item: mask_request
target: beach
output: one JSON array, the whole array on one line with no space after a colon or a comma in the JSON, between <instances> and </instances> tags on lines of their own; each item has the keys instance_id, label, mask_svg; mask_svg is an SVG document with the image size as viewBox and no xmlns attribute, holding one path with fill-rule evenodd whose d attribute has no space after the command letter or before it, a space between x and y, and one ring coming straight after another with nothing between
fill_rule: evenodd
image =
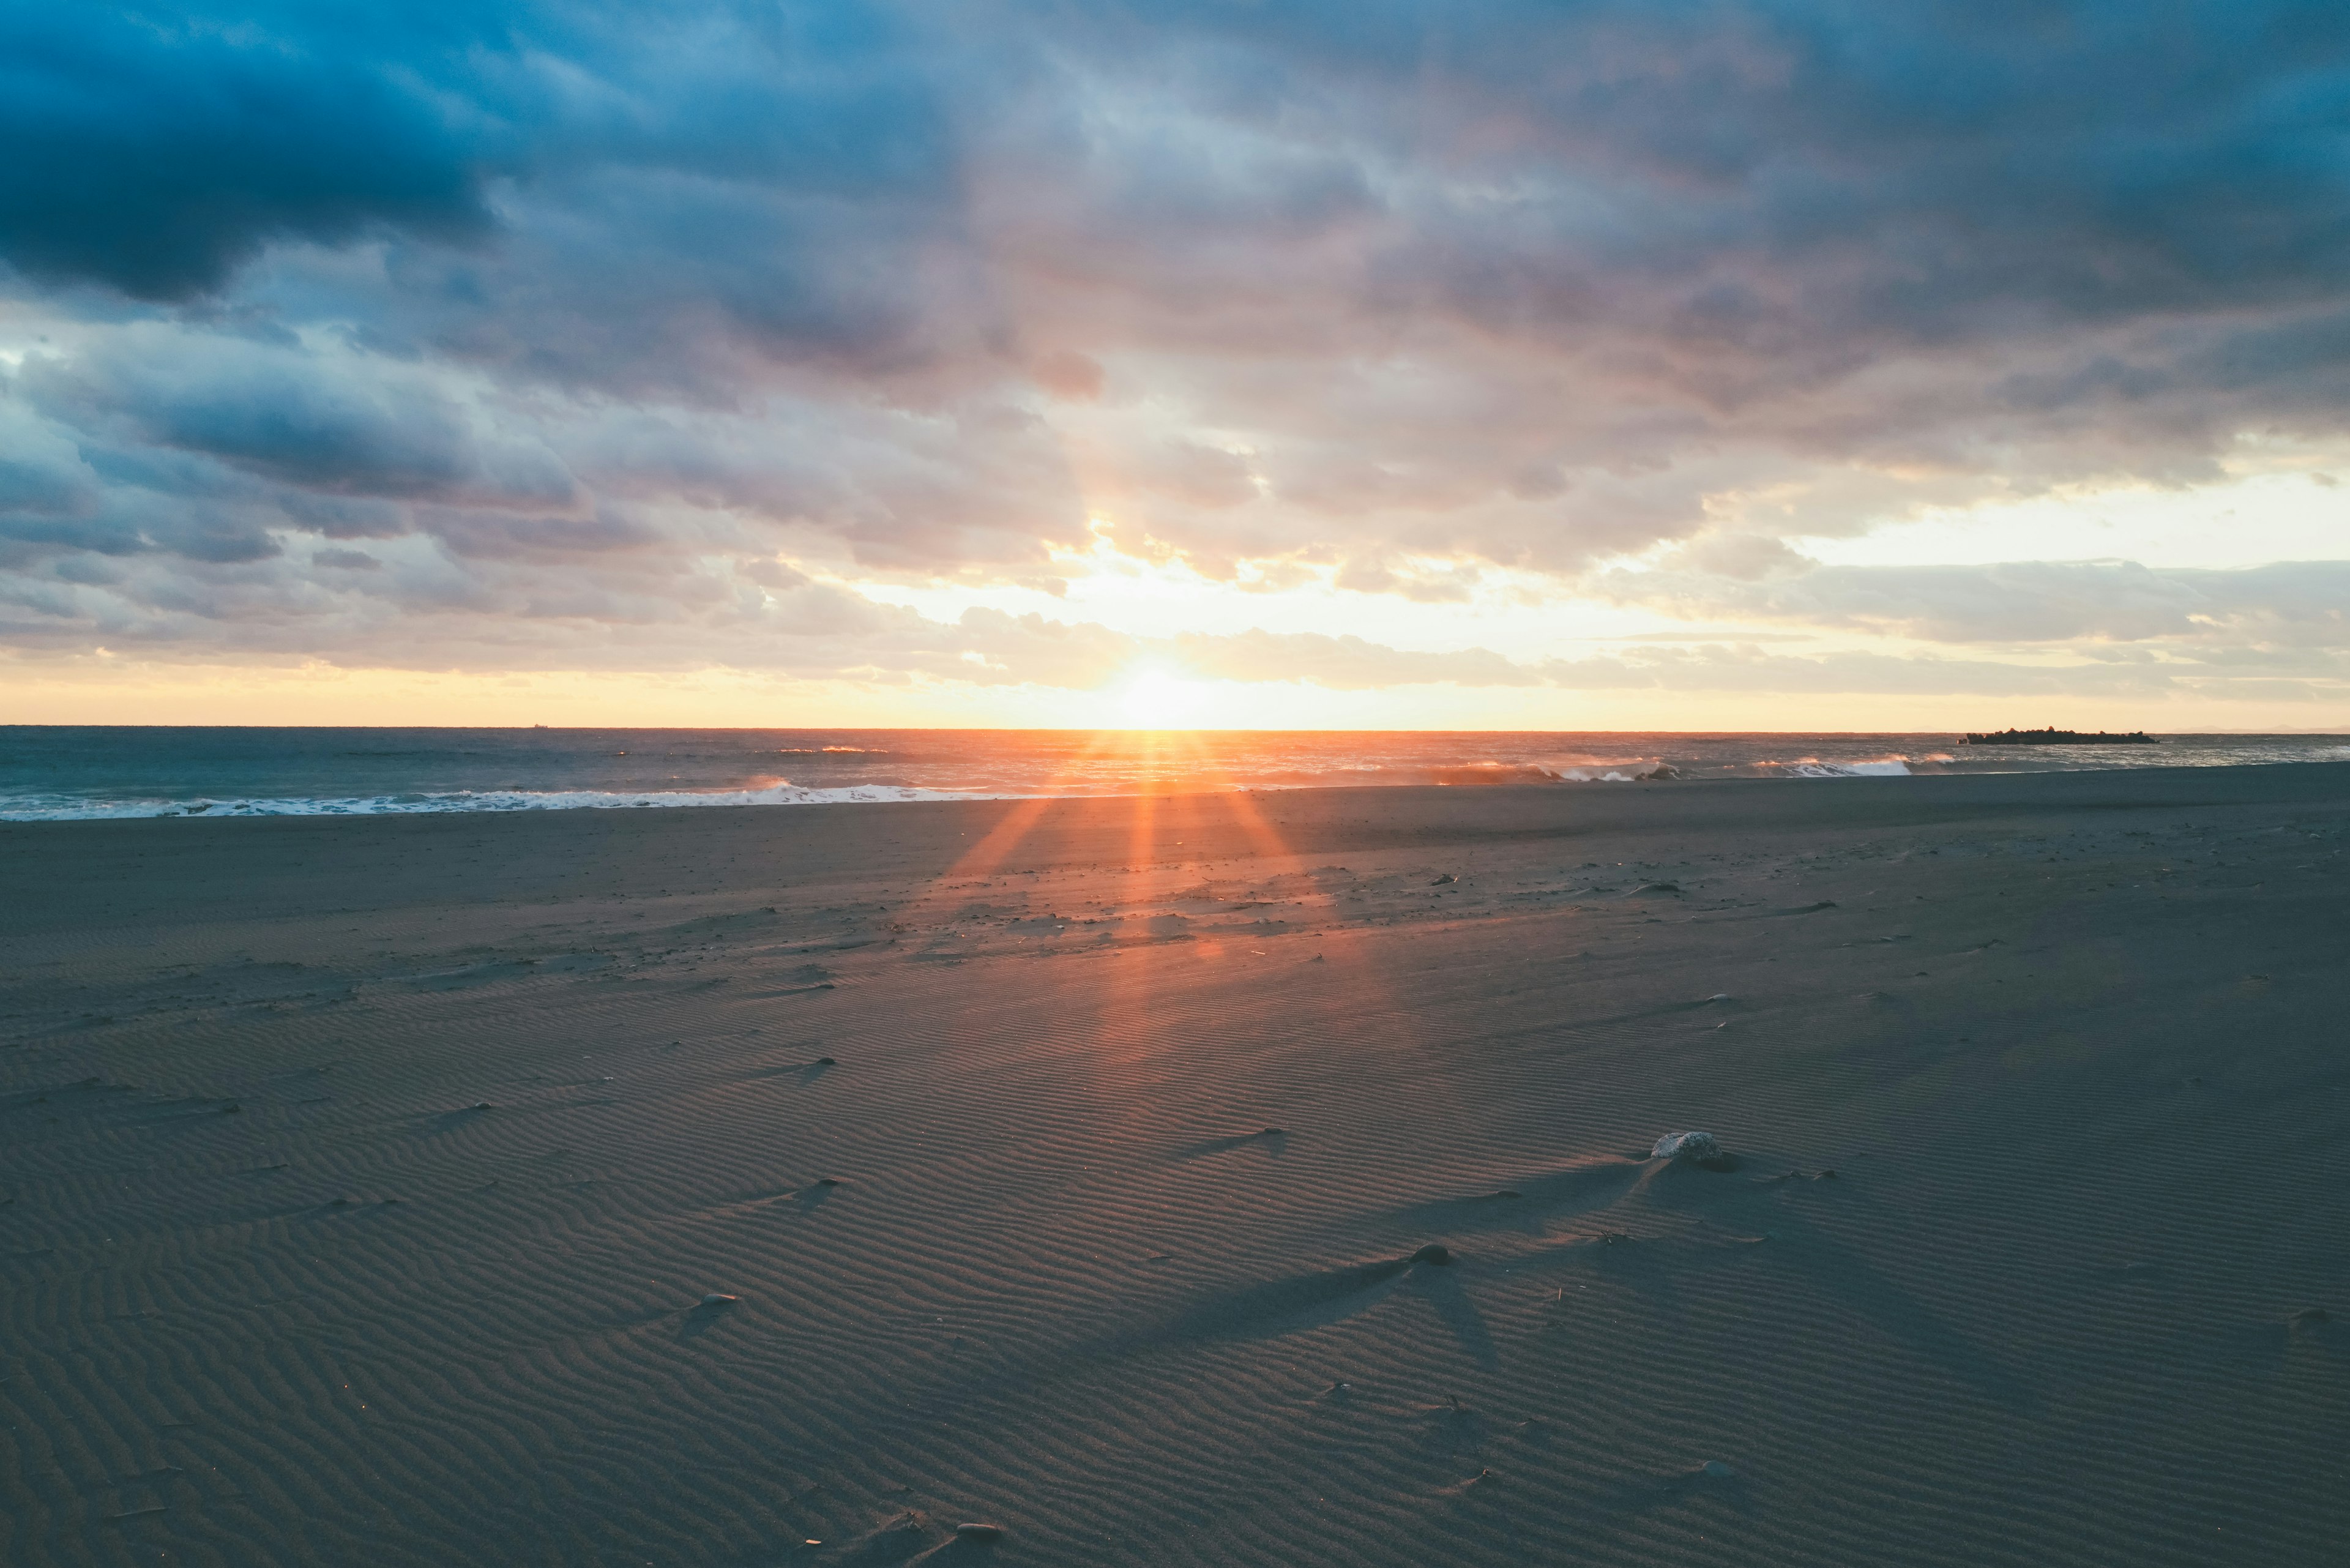
<instances>
[{"instance_id":1,"label":"beach","mask_svg":"<svg viewBox=\"0 0 2350 1568\"><path fill-rule=\"evenodd\" d=\"M2325 1563L2350 1533L2350 763L2123 772L1296 791L818 806L0 823L0 1559L14 1565L1040 1563ZM1722 1161L1656 1157L1659 1137L1701 1129Z\"/></svg>"}]
</instances>

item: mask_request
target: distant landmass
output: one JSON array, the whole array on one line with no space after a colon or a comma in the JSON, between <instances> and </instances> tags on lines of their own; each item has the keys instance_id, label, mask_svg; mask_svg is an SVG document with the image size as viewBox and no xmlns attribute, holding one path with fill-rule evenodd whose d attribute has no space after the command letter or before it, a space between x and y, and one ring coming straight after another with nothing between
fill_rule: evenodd
<instances>
[{"instance_id":1,"label":"distant landmass","mask_svg":"<svg viewBox=\"0 0 2350 1568\"><path fill-rule=\"evenodd\" d=\"M2119 744L2154 744L2160 743L2142 731L2125 733L2109 733L2102 731L2093 733L2051 728L2037 730L2012 730L1992 733L1968 733L1963 743L1981 745Z\"/></svg>"}]
</instances>

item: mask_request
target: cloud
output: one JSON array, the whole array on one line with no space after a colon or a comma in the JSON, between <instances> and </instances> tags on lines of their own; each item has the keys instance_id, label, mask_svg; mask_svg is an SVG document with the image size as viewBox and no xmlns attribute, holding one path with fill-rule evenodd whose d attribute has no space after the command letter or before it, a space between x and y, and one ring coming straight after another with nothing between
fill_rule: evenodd
<instances>
[{"instance_id":1,"label":"cloud","mask_svg":"<svg viewBox=\"0 0 2350 1568\"><path fill-rule=\"evenodd\" d=\"M312 495L445 500L560 509L575 502L577 484L545 448L485 433L443 382L371 357L329 356L286 346L229 339L193 343L182 334L135 330L113 334L69 362L32 359L20 378L27 400L59 422L76 424L86 437L213 457L227 467Z\"/></svg>"},{"instance_id":2,"label":"cloud","mask_svg":"<svg viewBox=\"0 0 2350 1568\"><path fill-rule=\"evenodd\" d=\"M375 50L363 24L286 7L206 16L172 7L134 5L92 9L11 5L0 20L0 140L19 152L0 164L0 256L37 281L99 283L140 299L180 299L223 286L234 267L276 239L342 243L379 226L454 242L481 236L490 225L483 193L485 126ZM438 52L467 42L421 14L413 36L399 40L400 53Z\"/></svg>"},{"instance_id":3,"label":"cloud","mask_svg":"<svg viewBox=\"0 0 2350 1568\"><path fill-rule=\"evenodd\" d=\"M2210 482L2245 439L2350 437L2350 166L2337 156L2350 11L2293 0L2189 0L2161 17L2106 0L1856 8L1826 0L1174 2L1071 8L1013 0L902 7L865 0L507 0L357 8L269 4L0 12L0 137L33 152L0 170L0 597L22 611L1 636L447 659L736 659L744 636L815 649L793 617L856 619L812 579L1042 583L1107 534L1230 584L1326 576L1354 593L1460 605L1500 571L1565 594L1617 558L1686 545L1662 576L1599 578L1602 593L1671 609L1952 643L2334 647L2342 604L2325 564L2242 578L2074 563L1970 568L1814 568L1787 544L2064 483ZM1066 679L1109 646L1022 625L958 628L968 644L884 618L806 659L811 667ZM1409 655L1269 631L1187 653L1222 670L1255 659L1330 684L1532 679L1479 651ZM1711 667L1626 657L1587 679L1700 677ZM761 560L803 576L778 590L730 564Z\"/></svg>"},{"instance_id":4,"label":"cloud","mask_svg":"<svg viewBox=\"0 0 2350 1568\"><path fill-rule=\"evenodd\" d=\"M1344 691L1425 683L1482 687L1526 686L1538 683L1543 677L1484 649L1444 652L1403 651L1351 636L1332 637L1319 634L1277 634L1253 628L1240 634L1219 636L1187 634L1170 639L1169 646L1187 669L1205 677L1241 681L1291 680Z\"/></svg>"},{"instance_id":5,"label":"cloud","mask_svg":"<svg viewBox=\"0 0 2350 1568\"><path fill-rule=\"evenodd\" d=\"M1620 601L1651 605L1688 618L1796 622L1817 627L1857 628L1936 642L2024 644L2087 639L2119 643L2167 639L2202 642L2276 640L2303 645L2350 648L2350 562L2282 563L2239 570L2151 568L2128 561L2013 563L1978 566L1823 566L1771 577L1698 571L1610 572L1597 580L1599 587Z\"/></svg>"}]
</instances>

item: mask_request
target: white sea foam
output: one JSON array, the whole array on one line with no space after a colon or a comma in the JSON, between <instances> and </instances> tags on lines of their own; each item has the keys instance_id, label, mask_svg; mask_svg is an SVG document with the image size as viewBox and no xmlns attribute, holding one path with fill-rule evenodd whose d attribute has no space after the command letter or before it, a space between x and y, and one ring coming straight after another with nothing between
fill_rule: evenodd
<instances>
[{"instance_id":1,"label":"white sea foam","mask_svg":"<svg viewBox=\"0 0 2350 1568\"><path fill-rule=\"evenodd\" d=\"M1659 757L1613 757L1569 756L1545 760L1534 764L1536 771L1545 776L1564 782L1599 782L1624 783L1638 782L1664 764Z\"/></svg>"},{"instance_id":2,"label":"white sea foam","mask_svg":"<svg viewBox=\"0 0 2350 1568\"><path fill-rule=\"evenodd\" d=\"M2350 759L2344 736L2166 736L2154 747L1973 751L1931 734L1475 736L1429 734L1202 732L1189 748L1010 732L607 732L77 730L0 725L0 821L236 815L350 815L995 799L1400 784L1542 786L1634 784L1675 789L1680 780L1814 779L2319 762Z\"/></svg>"},{"instance_id":3,"label":"white sea foam","mask_svg":"<svg viewBox=\"0 0 2350 1568\"><path fill-rule=\"evenodd\" d=\"M183 801L147 800L78 800L49 796L0 798L0 821L57 821L202 816L220 817L409 815L442 813L765 805L813 805L861 803L1025 798L1020 794L877 785L812 789L781 784L764 788L711 792L494 791L335 798L259 798Z\"/></svg>"},{"instance_id":4,"label":"white sea foam","mask_svg":"<svg viewBox=\"0 0 2350 1568\"><path fill-rule=\"evenodd\" d=\"M1823 762L1814 757L1783 763L1766 763L1762 765L1781 769L1786 776L1805 778L1884 776L1909 776L1912 772L1907 758L1890 758L1839 763Z\"/></svg>"},{"instance_id":5,"label":"white sea foam","mask_svg":"<svg viewBox=\"0 0 2350 1568\"><path fill-rule=\"evenodd\" d=\"M1659 757L1602 758L1580 756L1547 759L1534 765L1540 775L1563 782L1637 783L1689 776L1680 768L1670 765ZM1913 772L1909 756L1890 755L1850 761L1825 761L1814 755L1785 761L1762 760L1736 768L1736 772L1771 777L1823 778L1873 776L1909 776ZM1929 762L1950 760L1943 757L1923 759Z\"/></svg>"}]
</instances>

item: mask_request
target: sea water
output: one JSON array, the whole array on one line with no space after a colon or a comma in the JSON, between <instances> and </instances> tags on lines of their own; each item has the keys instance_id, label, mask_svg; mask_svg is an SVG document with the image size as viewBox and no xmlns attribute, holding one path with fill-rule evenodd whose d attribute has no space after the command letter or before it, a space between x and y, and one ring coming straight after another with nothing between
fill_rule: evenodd
<instances>
[{"instance_id":1,"label":"sea water","mask_svg":"<svg viewBox=\"0 0 2350 1568\"><path fill-rule=\"evenodd\" d=\"M1814 778L2350 760L2350 736L2166 735L2155 745L2033 747L1962 745L1956 734L1794 734L1566 732L456 729L0 726L0 821L172 815L299 815L763 805L1392 784L1569 786L1636 784L1707 778Z\"/></svg>"}]
</instances>

